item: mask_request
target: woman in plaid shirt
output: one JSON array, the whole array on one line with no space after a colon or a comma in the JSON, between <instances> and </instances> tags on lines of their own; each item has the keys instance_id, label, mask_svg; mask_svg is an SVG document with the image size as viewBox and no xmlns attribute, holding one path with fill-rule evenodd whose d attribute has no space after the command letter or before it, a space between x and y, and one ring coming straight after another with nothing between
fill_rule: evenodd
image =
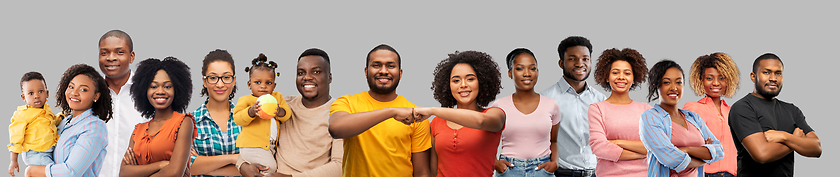
<instances>
[{"instance_id":1,"label":"woman in plaid shirt","mask_svg":"<svg viewBox=\"0 0 840 177\"><path fill-rule=\"evenodd\" d=\"M216 49L207 54L202 64L203 86L201 93L202 96L208 96L208 98L193 114L196 120L196 126L198 134L193 143L193 150L190 157L191 167L191 174L195 176L239 176L239 172L234 165L239 155L239 150L236 146L235 142L242 129L241 126L234 124L231 111L234 105L230 100L234 97L236 88L235 83L236 80L234 67L234 62L231 55L225 50Z\"/></svg>"}]
</instances>

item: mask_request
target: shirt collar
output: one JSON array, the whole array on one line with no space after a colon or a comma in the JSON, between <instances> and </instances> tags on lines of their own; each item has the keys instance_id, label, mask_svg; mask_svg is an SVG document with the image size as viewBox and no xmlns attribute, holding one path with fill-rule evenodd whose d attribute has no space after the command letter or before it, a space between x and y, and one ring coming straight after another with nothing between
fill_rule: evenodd
<instances>
[{"instance_id":1,"label":"shirt collar","mask_svg":"<svg viewBox=\"0 0 840 177\"><path fill-rule=\"evenodd\" d=\"M93 117L96 117L92 115L92 108L90 108L85 111L77 116L78 117L73 117L72 114L66 117L70 120L65 127L69 127L79 123L86 119Z\"/></svg>"},{"instance_id":2,"label":"shirt collar","mask_svg":"<svg viewBox=\"0 0 840 177\"><path fill-rule=\"evenodd\" d=\"M714 104L712 99L709 97L707 96L698 101L698 103L705 104ZM729 105L724 101L726 100L721 99L721 105L725 107L729 107Z\"/></svg>"},{"instance_id":3,"label":"shirt collar","mask_svg":"<svg viewBox=\"0 0 840 177\"><path fill-rule=\"evenodd\" d=\"M206 100L198 109L194 114L196 122L199 122L206 119L208 120L212 120L209 114L209 111L206 106L209 101L210 100ZM231 111L235 106L230 100L228 100L230 107Z\"/></svg>"},{"instance_id":4,"label":"shirt collar","mask_svg":"<svg viewBox=\"0 0 840 177\"><path fill-rule=\"evenodd\" d=\"M661 107L658 103L655 103L653 108L658 112L662 113L668 116L670 116L670 114L662 108ZM689 114L686 110L680 109L678 107L678 111L685 115L686 117L690 115Z\"/></svg>"},{"instance_id":5,"label":"shirt collar","mask_svg":"<svg viewBox=\"0 0 840 177\"><path fill-rule=\"evenodd\" d=\"M559 87L561 92L564 92L578 94L574 88L566 81L565 77L564 75L557 83L558 87ZM586 92L590 92L592 89L588 84L587 82L584 82L584 90L579 94L582 94Z\"/></svg>"}]
</instances>

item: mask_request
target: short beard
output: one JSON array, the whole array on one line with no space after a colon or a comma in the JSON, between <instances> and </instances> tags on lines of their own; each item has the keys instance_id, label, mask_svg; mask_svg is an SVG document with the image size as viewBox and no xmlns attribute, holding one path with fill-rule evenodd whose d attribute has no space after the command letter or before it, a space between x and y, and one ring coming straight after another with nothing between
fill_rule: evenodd
<instances>
[{"instance_id":1,"label":"short beard","mask_svg":"<svg viewBox=\"0 0 840 177\"><path fill-rule=\"evenodd\" d=\"M571 70L568 70L564 69L563 74L564 77L569 79L572 80L580 82L585 81L590 76L591 72L590 73L588 69L587 68L587 72L584 78L580 80L576 79L571 73Z\"/></svg>"},{"instance_id":2,"label":"short beard","mask_svg":"<svg viewBox=\"0 0 840 177\"><path fill-rule=\"evenodd\" d=\"M764 87L758 83L755 83L755 89L757 93L766 99L771 99L775 97L779 94L782 89L782 85L780 84L779 83L777 87L777 91L773 92L774 91L766 91L762 88Z\"/></svg>"},{"instance_id":3,"label":"short beard","mask_svg":"<svg viewBox=\"0 0 840 177\"><path fill-rule=\"evenodd\" d=\"M394 92L399 84L399 80L398 79L394 79L393 82L394 82L393 86L389 87L381 87L375 84L375 79L372 80L369 76L367 79L370 90L371 91L378 94L386 94Z\"/></svg>"}]
</instances>

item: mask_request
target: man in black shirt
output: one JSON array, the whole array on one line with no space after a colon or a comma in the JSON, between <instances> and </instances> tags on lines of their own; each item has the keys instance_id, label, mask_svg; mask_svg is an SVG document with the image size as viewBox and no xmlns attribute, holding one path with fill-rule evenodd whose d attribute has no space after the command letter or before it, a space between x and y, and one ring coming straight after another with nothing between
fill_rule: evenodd
<instances>
[{"instance_id":1,"label":"man in black shirt","mask_svg":"<svg viewBox=\"0 0 840 177\"><path fill-rule=\"evenodd\" d=\"M782 88L782 74L784 67L780 58L774 54L768 53L757 58L753 64L752 73L750 73L751 81L755 83L755 90L732 105L729 117L729 122L732 134L735 138L735 145L737 149L738 176L793 176L793 170L794 162L793 151L807 157L819 157L822 152L819 138L814 131L807 123L803 114L799 108L792 104L776 99Z\"/></svg>"}]
</instances>

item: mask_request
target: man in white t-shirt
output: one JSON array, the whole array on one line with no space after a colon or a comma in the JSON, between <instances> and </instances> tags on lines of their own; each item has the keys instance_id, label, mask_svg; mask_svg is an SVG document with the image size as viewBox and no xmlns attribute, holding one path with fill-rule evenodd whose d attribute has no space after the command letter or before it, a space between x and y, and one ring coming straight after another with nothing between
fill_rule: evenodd
<instances>
[{"instance_id":1,"label":"man in white t-shirt","mask_svg":"<svg viewBox=\"0 0 840 177\"><path fill-rule=\"evenodd\" d=\"M109 144L106 148L107 154L104 160L99 176L118 176L120 169L121 162L128 146L130 137L135 125L146 121L135 108L134 102L130 95L129 88L132 86L130 64L134 62L135 54L133 51L133 42L128 34L120 30L111 30L104 34L99 41L99 66L104 75L109 88L113 104L113 118L106 123L108 134L108 140Z\"/></svg>"}]
</instances>

